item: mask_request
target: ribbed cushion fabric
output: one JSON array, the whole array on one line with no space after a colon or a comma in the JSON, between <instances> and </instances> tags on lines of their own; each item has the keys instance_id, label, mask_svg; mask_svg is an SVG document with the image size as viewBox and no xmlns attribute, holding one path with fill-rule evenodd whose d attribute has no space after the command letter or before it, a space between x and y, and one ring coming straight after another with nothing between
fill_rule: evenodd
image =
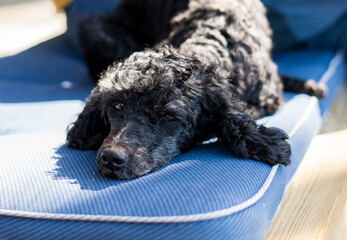
<instances>
[{"instance_id":1,"label":"ribbed cushion fabric","mask_svg":"<svg viewBox=\"0 0 347 240\"><path fill-rule=\"evenodd\" d=\"M96 151L81 151L65 147L66 128L83 108L83 103L93 86L82 59L68 47L66 36L61 36L14 56L0 59L0 239L222 239L262 239L271 223L286 187L303 157L312 138L319 130L321 122L320 108L326 112L336 90L345 75L342 54L323 51L302 51L283 54L276 57L281 72L320 80L325 74L331 95L320 103L314 98L304 95L286 94L287 103L273 116L257 120L265 125L281 127L289 134L293 153L291 157L292 163L288 167L280 166L271 167L263 163L233 157L222 145L213 143L199 146L184 154L173 159L169 165L135 180L121 181L105 178L97 172L95 163Z\"/></svg>"}]
</instances>

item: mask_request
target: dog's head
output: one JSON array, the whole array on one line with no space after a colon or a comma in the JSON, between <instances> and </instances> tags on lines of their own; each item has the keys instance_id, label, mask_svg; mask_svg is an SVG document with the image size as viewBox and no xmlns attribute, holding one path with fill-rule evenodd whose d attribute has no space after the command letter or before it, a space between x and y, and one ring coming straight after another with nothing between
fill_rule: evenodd
<instances>
[{"instance_id":1,"label":"dog's head","mask_svg":"<svg viewBox=\"0 0 347 240\"><path fill-rule=\"evenodd\" d=\"M201 109L201 100L203 96L204 83L201 79L206 78L206 74L201 70L201 64L192 58L184 57L167 49L163 51L147 51L135 53L125 60L109 68L102 76L97 87L100 95L100 106L107 121L110 126L110 131L98 151L97 160L99 171L107 176L123 179L131 179L145 174L167 164L173 157L190 148L194 143L196 127Z\"/></svg>"}]
</instances>

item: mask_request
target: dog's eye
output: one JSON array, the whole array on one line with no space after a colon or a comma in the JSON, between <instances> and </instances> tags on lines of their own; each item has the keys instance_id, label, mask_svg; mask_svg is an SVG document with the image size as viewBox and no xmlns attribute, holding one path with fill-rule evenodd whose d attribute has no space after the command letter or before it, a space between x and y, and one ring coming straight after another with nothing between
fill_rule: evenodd
<instances>
[{"instance_id":1,"label":"dog's eye","mask_svg":"<svg viewBox=\"0 0 347 240\"><path fill-rule=\"evenodd\" d=\"M164 115L160 117L160 121L161 120L166 122L174 120L173 116L169 115Z\"/></svg>"},{"instance_id":2,"label":"dog's eye","mask_svg":"<svg viewBox=\"0 0 347 240\"><path fill-rule=\"evenodd\" d=\"M120 110L125 106L121 103L116 103L115 105L114 103L114 108L118 110Z\"/></svg>"}]
</instances>

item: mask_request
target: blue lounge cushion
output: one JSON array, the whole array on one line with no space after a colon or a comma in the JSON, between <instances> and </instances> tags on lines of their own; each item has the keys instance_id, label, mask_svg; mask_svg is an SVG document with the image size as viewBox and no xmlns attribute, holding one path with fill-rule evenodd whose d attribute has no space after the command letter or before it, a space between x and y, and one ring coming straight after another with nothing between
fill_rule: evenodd
<instances>
[{"instance_id":1,"label":"blue lounge cushion","mask_svg":"<svg viewBox=\"0 0 347 240\"><path fill-rule=\"evenodd\" d=\"M75 119L93 86L83 60L70 48L67 37L63 35L17 55L0 59L0 230L0 239L225 239L262 239L271 223L286 187L303 157L312 138L319 130L323 113L327 111L332 100L345 75L345 67L341 52L303 50L275 56L281 72L296 76L326 81L329 88L329 97L321 101L309 96L286 93L287 102L276 115L257 120L264 125L280 127L290 135L289 141L293 152L290 165L272 167L263 163L234 157L222 145L215 143L201 145L173 159L169 165L135 180L121 181L106 178L97 172L95 163L96 151L83 151L67 148L65 142L67 125Z\"/></svg>"}]
</instances>

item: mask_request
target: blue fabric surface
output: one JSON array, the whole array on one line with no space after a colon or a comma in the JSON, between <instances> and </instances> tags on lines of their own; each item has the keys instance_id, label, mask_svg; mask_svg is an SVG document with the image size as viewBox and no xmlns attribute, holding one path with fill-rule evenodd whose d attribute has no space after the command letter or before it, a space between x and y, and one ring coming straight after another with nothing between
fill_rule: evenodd
<instances>
[{"instance_id":1,"label":"blue fabric surface","mask_svg":"<svg viewBox=\"0 0 347 240\"><path fill-rule=\"evenodd\" d=\"M117 181L103 177L97 172L95 162L96 151L81 151L65 147L66 127L83 107L83 103L93 86L82 59L68 46L66 36L61 36L14 56L0 59L0 230L0 239L14 239L18 238L33 239L262 239L266 232L281 200L285 187L295 172L312 138L318 132L321 122L320 110L315 99L305 95L286 94L287 103L276 115L258 120L266 125L280 127L292 135L289 141L292 147L292 164L287 167L279 166L268 188L255 203L244 209L220 218L182 223L148 223L132 221L126 223L119 220L116 216L141 217L189 215L204 213L213 214L218 211L246 202L263 186L273 169L268 165L250 160L235 159L223 146L216 144L203 145L173 159L169 165L141 178L129 181ZM329 66L329 62L335 57L334 53L321 51L300 51L276 56L281 72L307 78L320 79ZM344 74L343 64L341 61L327 82L330 90L339 86ZM76 214L74 219L66 220L65 214ZM326 104L319 103L323 108L329 105L333 96L331 96ZM98 215L112 219L97 219ZM90 217L88 221L82 217Z\"/></svg>"}]
</instances>

